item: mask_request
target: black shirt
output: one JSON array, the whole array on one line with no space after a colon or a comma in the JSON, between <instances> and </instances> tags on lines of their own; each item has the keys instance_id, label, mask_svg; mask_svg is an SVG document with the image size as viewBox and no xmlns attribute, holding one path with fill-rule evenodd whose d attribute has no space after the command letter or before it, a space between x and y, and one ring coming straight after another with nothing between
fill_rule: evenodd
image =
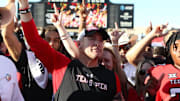
<instances>
[{"instance_id":1,"label":"black shirt","mask_svg":"<svg viewBox=\"0 0 180 101\"><path fill-rule=\"evenodd\" d=\"M112 101L112 99L116 92L116 81L114 73L102 66L92 68L88 68L84 65L78 60L72 60L68 66L66 71L62 82L56 94L55 95L55 101Z\"/></svg>"},{"instance_id":2,"label":"black shirt","mask_svg":"<svg viewBox=\"0 0 180 101\"><path fill-rule=\"evenodd\" d=\"M22 93L25 100L26 101L39 101L39 98L42 101L51 101L52 97L52 92L53 94L52 87L52 81L49 79L48 78L47 87L46 85L45 89L41 87L37 84L37 82L33 77L31 72L29 63L28 62L27 52L24 50L22 50L21 55L19 60L16 64L18 71L21 73L22 77ZM42 73L45 72L44 69L43 65L42 68Z\"/></svg>"}]
</instances>

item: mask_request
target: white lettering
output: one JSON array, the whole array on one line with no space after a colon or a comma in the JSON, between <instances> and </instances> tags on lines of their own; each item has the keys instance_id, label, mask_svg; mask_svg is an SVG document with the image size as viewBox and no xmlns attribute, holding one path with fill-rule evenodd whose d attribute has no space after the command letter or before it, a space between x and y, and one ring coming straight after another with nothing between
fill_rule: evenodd
<instances>
[{"instance_id":1,"label":"white lettering","mask_svg":"<svg viewBox=\"0 0 180 101\"><path fill-rule=\"evenodd\" d=\"M132 26L132 22L120 22L120 26L123 27L131 27Z\"/></svg>"},{"instance_id":2,"label":"white lettering","mask_svg":"<svg viewBox=\"0 0 180 101\"><path fill-rule=\"evenodd\" d=\"M124 12L124 14L119 16L121 17L119 18L124 18L122 19L127 20L133 17L131 16L133 15L129 15L129 12Z\"/></svg>"},{"instance_id":3,"label":"white lettering","mask_svg":"<svg viewBox=\"0 0 180 101\"><path fill-rule=\"evenodd\" d=\"M82 75L76 75L76 81L80 81L80 76Z\"/></svg>"},{"instance_id":4,"label":"white lettering","mask_svg":"<svg viewBox=\"0 0 180 101\"><path fill-rule=\"evenodd\" d=\"M168 74L168 78L177 78L176 73L174 74Z\"/></svg>"},{"instance_id":5,"label":"white lettering","mask_svg":"<svg viewBox=\"0 0 180 101\"><path fill-rule=\"evenodd\" d=\"M103 83L102 82L100 88L104 90L107 90L107 85Z\"/></svg>"},{"instance_id":6,"label":"white lettering","mask_svg":"<svg viewBox=\"0 0 180 101\"><path fill-rule=\"evenodd\" d=\"M173 84L173 80L170 80L171 84Z\"/></svg>"},{"instance_id":7,"label":"white lettering","mask_svg":"<svg viewBox=\"0 0 180 101\"><path fill-rule=\"evenodd\" d=\"M175 97L177 93L180 93L180 88L171 88L170 91L170 95L171 97Z\"/></svg>"},{"instance_id":8,"label":"white lettering","mask_svg":"<svg viewBox=\"0 0 180 101\"><path fill-rule=\"evenodd\" d=\"M88 83L87 79L85 78L87 77L81 76L80 78L80 82L84 83Z\"/></svg>"},{"instance_id":9,"label":"white lettering","mask_svg":"<svg viewBox=\"0 0 180 101\"><path fill-rule=\"evenodd\" d=\"M84 75L76 75L76 81L82 82L81 83L85 83L88 84L89 86L93 86L93 85L98 88L103 90L107 90L107 84L101 83L100 82L95 82L91 78L88 82L88 79ZM90 76L90 78L94 76L90 74L90 75L87 76ZM87 75L87 74L86 74Z\"/></svg>"},{"instance_id":10,"label":"white lettering","mask_svg":"<svg viewBox=\"0 0 180 101\"><path fill-rule=\"evenodd\" d=\"M133 10L133 6L125 6L125 10Z\"/></svg>"},{"instance_id":11,"label":"white lettering","mask_svg":"<svg viewBox=\"0 0 180 101\"><path fill-rule=\"evenodd\" d=\"M175 79L177 80L170 80L171 84L180 84L180 79Z\"/></svg>"},{"instance_id":12,"label":"white lettering","mask_svg":"<svg viewBox=\"0 0 180 101\"><path fill-rule=\"evenodd\" d=\"M93 80L89 80L89 86L92 86L93 84Z\"/></svg>"}]
</instances>

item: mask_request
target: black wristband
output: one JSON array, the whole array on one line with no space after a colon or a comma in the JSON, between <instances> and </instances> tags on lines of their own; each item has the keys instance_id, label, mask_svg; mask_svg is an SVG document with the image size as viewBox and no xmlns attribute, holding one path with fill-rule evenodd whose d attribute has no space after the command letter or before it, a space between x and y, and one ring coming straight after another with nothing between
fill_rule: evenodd
<instances>
[{"instance_id":1,"label":"black wristband","mask_svg":"<svg viewBox=\"0 0 180 101\"><path fill-rule=\"evenodd\" d=\"M31 12L31 9L29 8L24 10L19 10L20 15L21 14L25 14Z\"/></svg>"}]
</instances>

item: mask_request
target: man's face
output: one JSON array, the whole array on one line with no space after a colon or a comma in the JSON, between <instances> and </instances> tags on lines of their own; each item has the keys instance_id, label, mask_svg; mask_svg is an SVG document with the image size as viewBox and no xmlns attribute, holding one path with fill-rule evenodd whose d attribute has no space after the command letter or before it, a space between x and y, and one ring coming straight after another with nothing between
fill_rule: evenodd
<instances>
[{"instance_id":1,"label":"man's face","mask_svg":"<svg viewBox=\"0 0 180 101\"><path fill-rule=\"evenodd\" d=\"M60 47L60 38L58 33L54 31L50 31L45 34L45 39L49 44L51 47L58 51Z\"/></svg>"},{"instance_id":2,"label":"man's face","mask_svg":"<svg viewBox=\"0 0 180 101\"><path fill-rule=\"evenodd\" d=\"M93 35L85 37L83 39L80 43L80 45L82 52L90 58L93 59L101 57L103 52L104 42L102 36L98 33L94 33Z\"/></svg>"},{"instance_id":3,"label":"man's face","mask_svg":"<svg viewBox=\"0 0 180 101\"><path fill-rule=\"evenodd\" d=\"M174 45L172 44L171 43L170 49L170 53L173 61L175 65L180 67L180 40L176 40Z\"/></svg>"},{"instance_id":4,"label":"man's face","mask_svg":"<svg viewBox=\"0 0 180 101\"><path fill-rule=\"evenodd\" d=\"M119 46L119 53L124 59L125 57L125 56L130 47L130 43L127 44Z\"/></svg>"}]
</instances>

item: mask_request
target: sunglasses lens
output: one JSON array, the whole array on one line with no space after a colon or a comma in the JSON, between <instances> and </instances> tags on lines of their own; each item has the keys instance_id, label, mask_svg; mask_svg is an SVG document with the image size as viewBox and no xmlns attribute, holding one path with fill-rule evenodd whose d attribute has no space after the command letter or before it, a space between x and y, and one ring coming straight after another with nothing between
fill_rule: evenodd
<instances>
[{"instance_id":1,"label":"sunglasses lens","mask_svg":"<svg viewBox=\"0 0 180 101\"><path fill-rule=\"evenodd\" d=\"M129 50L130 46L128 43L127 45L123 45L119 47L119 52L121 49L125 50Z\"/></svg>"}]
</instances>

